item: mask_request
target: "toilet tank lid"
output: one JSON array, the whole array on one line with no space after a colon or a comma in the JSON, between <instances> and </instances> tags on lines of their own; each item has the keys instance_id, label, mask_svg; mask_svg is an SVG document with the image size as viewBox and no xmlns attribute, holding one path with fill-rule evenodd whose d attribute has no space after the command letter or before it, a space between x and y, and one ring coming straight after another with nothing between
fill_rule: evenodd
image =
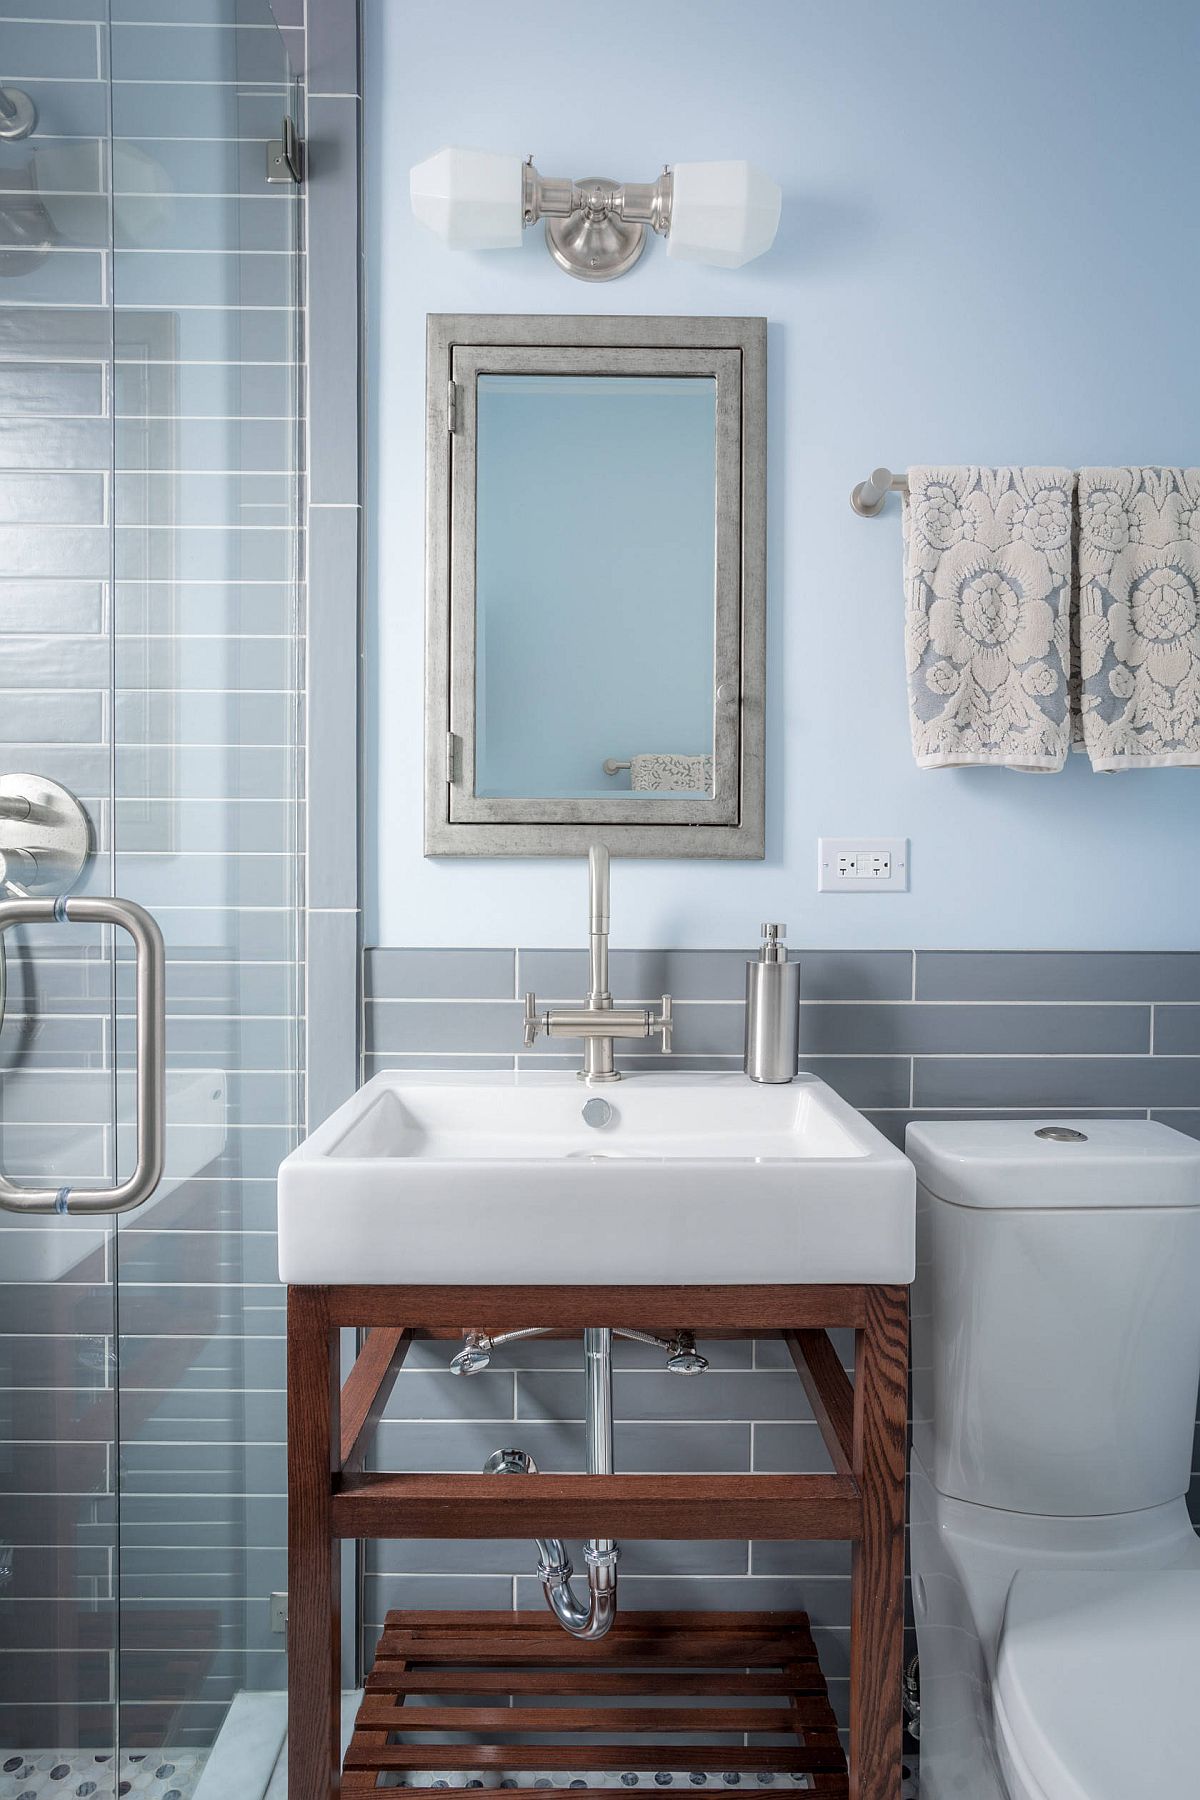
<instances>
[{"instance_id":1,"label":"toilet tank lid","mask_svg":"<svg viewBox=\"0 0 1200 1800\"><path fill-rule=\"evenodd\" d=\"M922 1184L936 1197L964 1206L996 1209L1200 1207L1200 1142L1153 1120L1052 1119L944 1121L908 1124L905 1148ZM1067 1137L1039 1135L1047 1132L1084 1134Z\"/></svg>"}]
</instances>

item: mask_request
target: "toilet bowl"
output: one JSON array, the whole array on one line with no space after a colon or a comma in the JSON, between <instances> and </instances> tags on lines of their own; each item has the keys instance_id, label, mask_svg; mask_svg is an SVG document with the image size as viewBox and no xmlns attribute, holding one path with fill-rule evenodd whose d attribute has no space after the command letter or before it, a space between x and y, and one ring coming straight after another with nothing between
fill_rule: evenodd
<instances>
[{"instance_id":1,"label":"toilet bowl","mask_svg":"<svg viewBox=\"0 0 1200 1800\"><path fill-rule=\"evenodd\" d=\"M1015 1800L1115 1800L1151 1788L1155 1794L1183 1796L1200 1788L1200 1563L1192 1567L1136 1573L1090 1570L1019 1570L1010 1587L1001 1635L993 1700L1000 1764Z\"/></svg>"},{"instance_id":2,"label":"toilet bowl","mask_svg":"<svg viewBox=\"0 0 1200 1800\"><path fill-rule=\"evenodd\" d=\"M987 1121L911 1126L906 1147L918 1170L918 1270L913 1295L913 1454L910 1485L913 1589L921 1672L921 1779L923 1800L1193 1800L1200 1791L1200 1544L1186 1510L1200 1345L1200 1144L1151 1121L1088 1121L1085 1137L1038 1137L1039 1122Z\"/></svg>"}]
</instances>

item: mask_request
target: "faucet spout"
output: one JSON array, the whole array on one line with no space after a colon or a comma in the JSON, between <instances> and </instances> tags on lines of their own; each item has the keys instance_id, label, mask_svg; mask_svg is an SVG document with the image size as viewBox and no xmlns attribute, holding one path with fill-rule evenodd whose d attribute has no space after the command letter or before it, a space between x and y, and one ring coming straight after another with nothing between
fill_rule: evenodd
<instances>
[{"instance_id":1,"label":"faucet spout","mask_svg":"<svg viewBox=\"0 0 1200 1800\"><path fill-rule=\"evenodd\" d=\"M664 995L658 1015L646 1006L615 1008L609 982L610 854L604 845L591 845L588 855L589 891L588 932L589 958L589 991L582 1005L556 1008L539 1015L534 993L525 995L524 1043L531 1048L543 1030L549 1037L574 1036L584 1040L584 1063L578 1075L587 1082L611 1082L622 1078L615 1067L614 1046L615 1040L643 1039L660 1030L664 1055L670 1052L673 1020L670 995Z\"/></svg>"},{"instance_id":2,"label":"faucet spout","mask_svg":"<svg viewBox=\"0 0 1200 1800\"><path fill-rule=\"evenodd\" d=\"M610 872L610 856L607 847L593 844L589 849L588 861L589 881L589 990L586 1003L589 1011L609 1011L614 1006L609 984ZM598 1036L585 1039L583 1078L589 1081L605 1081L619 1079L615 1066L613 1041L611 1037Z\"/></svg>"}]
</instances>

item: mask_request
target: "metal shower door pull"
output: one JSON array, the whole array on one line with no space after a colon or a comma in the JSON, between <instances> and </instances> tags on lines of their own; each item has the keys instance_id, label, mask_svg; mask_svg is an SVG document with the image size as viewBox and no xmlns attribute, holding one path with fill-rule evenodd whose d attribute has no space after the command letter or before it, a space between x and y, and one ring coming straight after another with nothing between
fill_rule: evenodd
<instances>
[{"instance_id":1,"label":"metal shower door pull","mask_svg":"<svg viewBox=\"0 0 1200 1800\"><path fill-rule=\"evenodd\" d=\"M67 898L19 897L0 901L0 935L11 926L32 923L95 923L116 925L130 934L136 949L136 1167L127 1181L104 1190L20 1187L0 1174L0 1209L25 1213L109 1214L129 1211L150 1197L163 1175L165 1131L165 956L162 934L154 918L137 903L114 898L80 896Z\"/></svg>"}]
</instances>

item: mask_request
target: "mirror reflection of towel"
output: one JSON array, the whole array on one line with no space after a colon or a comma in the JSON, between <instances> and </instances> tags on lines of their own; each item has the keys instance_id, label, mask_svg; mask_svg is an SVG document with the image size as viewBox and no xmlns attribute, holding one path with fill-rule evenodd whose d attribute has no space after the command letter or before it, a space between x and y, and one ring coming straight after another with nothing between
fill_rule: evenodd
<instances>
[{"instance_id":1,"label":"mirror reflection of towel","mask_svg":"<svg viewBox=\"0 0 1200 1800\"><path fill-rule=\"evenodd\" d=\"M684 755L664 753L633 755L630 762L630 789L637 791L674 791L712 793L712 755Z\"/></svg>"}]
</instances>

